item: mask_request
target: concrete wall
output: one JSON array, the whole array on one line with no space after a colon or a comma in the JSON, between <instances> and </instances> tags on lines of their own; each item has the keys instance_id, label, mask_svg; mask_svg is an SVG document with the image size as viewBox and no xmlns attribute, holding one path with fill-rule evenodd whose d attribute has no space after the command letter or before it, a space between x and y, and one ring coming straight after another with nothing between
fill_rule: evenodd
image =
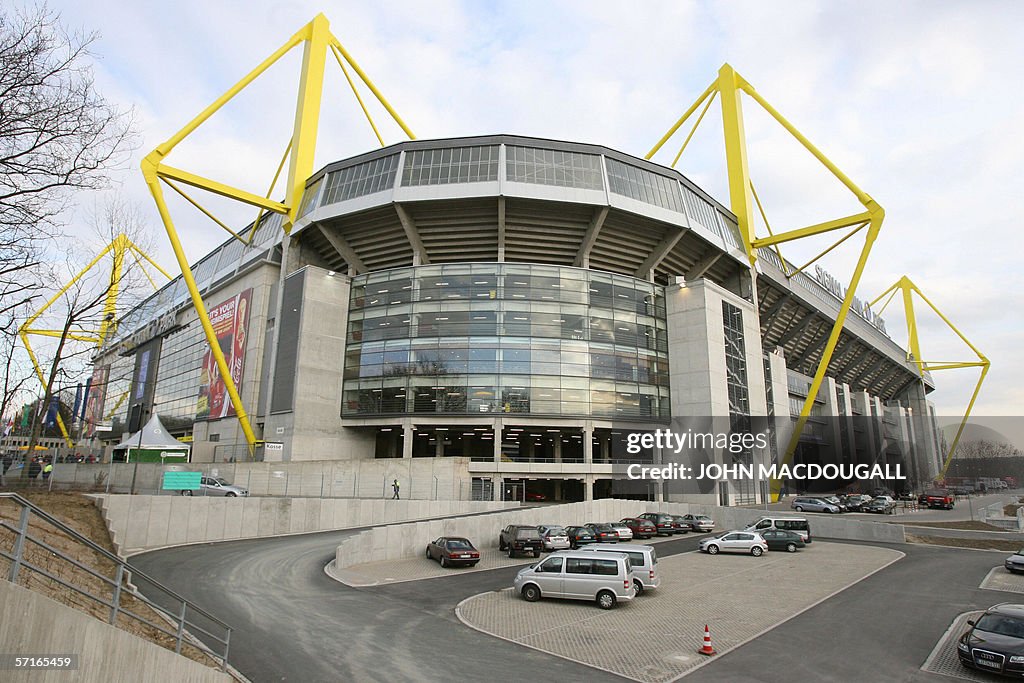
<instances>
[{"instance_id":1,"label":"concrete wall","mask_svg":"<svg viewBox=\"0 0 1024 683\"><path fill-rule=\"evenodd\" d=\"M391 482L398 478L403 498L422 500L470 500L472 489L468 458L396 458L342 461L231 463L195 463L167 467L156 463L124 464L55 464L52 478L54 488L80 486L106 492L130 493L135 478L135 493L174 495L178 493L161 490L162 474L169 467L187 471L200 471L206 475L223 477L230 482L248 489L253 496L369 498L391 498ZM109 477L110 489L105 488Z\"/></svg>"},{"instance_id":2,"label":"concrete wall","mask_svg":"<svg viewBox=\"0 0 1024 683\"><path fill-rule=\"evenodd\" d=\"M4 681L18 681L62 682L71 680L120 682L147 681L174 681L182 683L226 683L234 680L227 674L206 666L56 602L32 591L6 581L0 581L0 605L4 605L0 623L0 652L12 654L58 655L77 654L80 668L72 673L64 671L5 672Z\"/></svg>"},{"instance_id":3,"label":"concrete wall","mask_svg":"<svg viewBox=\"0 0 1024 683\"><path fill-rule=\"evenodd\" d=\"M716 521L716 529L725 530L744 526L764 516L764 511L747 508L708 506L683 503L663 503L610 499L592 501L540 508L504 511L486 515L374 527L344 540L337 548L335 566L343 568L370 562L417 557L422 554L427 543L440 536L460 536L468 538L479 548L497 547L499 532L508 524L538 525L547 523L567 525L614 520L648 511L662 511L674 514L708 514ZM833 517L814 516L811 522L812 535L822 537L900 543L905 542L902 526Z\"/></svg>"},{"instance_id":4,"label":"concrete wall","mask_svg":"<svg viewBox=\"0 0 1024 683\"><path fill-rule=\"evenodd\" d=\"M116 549L123 556L167 546L332 530L459 514L473 513L517 507L517 502L498 502L379 500L299 498L245 498L99 495L96 502L102 511Z\"/></svg>"}]
</instances>

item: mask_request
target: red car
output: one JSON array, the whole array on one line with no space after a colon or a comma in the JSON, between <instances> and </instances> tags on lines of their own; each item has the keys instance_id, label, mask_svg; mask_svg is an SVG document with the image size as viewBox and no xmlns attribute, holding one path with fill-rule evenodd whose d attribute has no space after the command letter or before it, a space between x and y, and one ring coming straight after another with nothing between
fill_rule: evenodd
<instances>
[{"instance_id":1,"label":"red car","mask_svg":"<svg viewBox=\"0 0 1024 683\"><path fill-rule=\"evenodd\" d=\"M625 518L619 521L630 528L634 535L634 538L641 539L647 539L657 535L657 528L654 523L647 519L635 518Z\"/></svg>"},{"instance_id":2,"label":"red car","mask_svg":"<svg viewBox=\"0 0 1024 683\"><path fill-rule=\"evenodd\" d=\"M524 496L526 501L537 502L542 502L546 501L546 496L543 494L535 492L526 492Z\"/></svg>"},{"instance_id":3,"label":"red car","mask_svg":"<svg viewBox=\"0 0 1024 683\"><path fill-rule=\"evenodd\" d=\"M441 537L428 544L426 551L426 558L439 561L442 567L462 565L475 566L480 560L479 552L468 539L459 537Z\"/></svg>"}]
</instances>

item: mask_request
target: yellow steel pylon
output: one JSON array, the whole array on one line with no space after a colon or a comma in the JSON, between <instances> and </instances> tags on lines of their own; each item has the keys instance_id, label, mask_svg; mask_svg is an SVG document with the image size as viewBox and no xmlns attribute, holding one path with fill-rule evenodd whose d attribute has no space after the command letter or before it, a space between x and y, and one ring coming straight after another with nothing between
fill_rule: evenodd
<instances>
[{"instance_id":1,"label":"yellow steel pylon","mask_svg":"<svg viewBox=\"0 0 1024 683\"><path fill-rule=\"evenodd\" d=\"M960 439L990 366L990 362L929 299L920 290L907 276L903 276L869 304L874 305L883 299L886 295L890 295L880 310L880 315L898 292L902 293L909 342L908 360L916 364L921 375L933 371L974 367L981 367L981 372L978 382L968 404L963 417L937 479L943 479L954 455ZM924 360L921 351L913 299L915 292L940 318L978 357L978 361L956 362L937 362Z\"/></svg>"},{"instance_id":2,"label":"yellow steel pylon","mask_svg":"<svg viewBox=\"0 0 1024 683\"><path fill-rule=\"evenodd\" d=\"M777 251L780 244L845 228L853 229L801 267L790 271L786 260L780 257L786 277L792 277L831 251L860 230L867 228L865 240L848 287L783 458L783 464L788 464L795 451L838 342L873 244L880 230L885 213L882 207L862 190L772 106L728 64L723 64L715 80L645 156L652 158L703 103L704 107L673 161L675 166L715 97L719 97L721 104L731 208L737 219L741 239L752 266L756 262L758 249L769 246ZM759 105L851 192L866 210L856 214L777 234L773 233L765 220L768 237L758 237L755 233L753 208L755 201L764 219L763 210L754 190L749 172L740 93L745 93ZM777 500L781 487L781 481L771 480L772 500Z\"/></svg>"},{"instance_id":3,"label":"yellow steel pylon","mask_svg":"<svg viewBox=\"0 0 1024 683\"><path fill-rule=\"evenodd\" d=\"M32 363L38 378L45 390L46 380L29 339L29 335L60 338L95 344L99 348L111 334L116 333L117 321L117 302L124 270L125 257L131 254L156 289L156 284L142 265L140 258L151 265L168 279L172 277L124 234L119 234L80 271L19 327L18 333ZM61 330L34 328L33 324L62 296L103 259L107 254L111 254L112 260L109 283L104 296L103 316L97 330L65 331ZM74 443L58 411L57 422L67 445L73 447Z\"/></svg>"},{"instance_id":4,"label":"yellow steel pylon","mask_svg":"<svg viewBox=\"0 0 1024 683\"><path fill-rule=\"evenodd\" d=\"M270 211L284 215L284 230L287 235L296 220L306 182L313 171L325 67L328 51L333 54L379 141L384 143L346 68L346 62L410 139L415 139L413 133L368 77L329 29L329 22L323 14L319 14L279 48L180 130L146 156L140 166L165 227L183 277L251 453L257 440L216 337L164 198L161 180L237 239L246 243L250 242L264 211ZM301 43L304 49L292 135L284 155L289 159L284 201L270 200L285 162L283 158L265 197L164 164L165 157L183 140L289 51ZM174 182L187 184L258 208L259 214L247 240L233 231L181 190Z\"/></svg>"}]
</instances>

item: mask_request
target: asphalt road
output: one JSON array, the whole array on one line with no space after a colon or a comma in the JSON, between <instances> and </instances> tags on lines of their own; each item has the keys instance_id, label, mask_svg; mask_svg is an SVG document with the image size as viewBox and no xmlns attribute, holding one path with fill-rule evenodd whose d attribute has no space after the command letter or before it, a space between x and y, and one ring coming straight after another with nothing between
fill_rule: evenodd
<instances>
[{"instance_id":1,"label":"asphalt road","mask_svg":"<svg viewBox=\"0 0 1024 683\"><path fill-rule=\"evenodd\" d=\"M452 610L464 597L509 586L518 567L361 589L349 588L327 577L323 571L339 541L352 531L171 548L135 556L130 562L233 625L230 662L253 681L432 681L504 679L510 681L622 681L615 676L480 634L457 621ZM997 553L898 544L907 557L691 674L686 681L770 681L931 680L918 669L957 614L1004 601L1020 601L1021 596L978 589L985 574L1003 558ZM699 537L690 536L658 545L661 556L695 549Z\"/></svg>"}]
</instances>

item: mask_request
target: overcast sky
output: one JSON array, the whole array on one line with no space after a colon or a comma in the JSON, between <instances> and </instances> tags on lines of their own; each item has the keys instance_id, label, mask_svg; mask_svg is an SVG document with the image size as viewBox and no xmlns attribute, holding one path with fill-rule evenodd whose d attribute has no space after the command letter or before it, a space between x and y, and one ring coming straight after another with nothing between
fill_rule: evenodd
<instances>
[{"instance_id":1,"label":"overcast sky","mask_svg":"<svg viewBox=\"0 0 1024 683\"><path fill-rule=\"evenodd\" d=\"M130 166L118 175L118 192L145 207L161 264L172 266L170 248L137 166L142 156L164 141L322 10L336 35L420 138L509 133L603 144L642 157L728 62L886 210L886 220L858 293L868 301L906 273L993 363L975 414L1020 416L1024 402L1024 302L1020 261L1024 100L1020 86L1024 74L1024 2L641 2L336 2L143 2L62 0L51 4L71 26L97 31L97 88L109 99L133 110L142 142ZM264 194L290 135L299 63L297 52L284 59L171 154L166 162ZM748 99L744 100L752 178L776 232L860 211L859 204ZM317 166L378 146L336 64L329 63ZM720 116L717 105L708 114L678 168L728 206ZM930 361L975 360L973 353L919 303L923 355ZM192 263L227 236L189 207L172 201L172 212ZM937 372L932 397L941 413L961 413L977 380L977 369ZM839 280L847 282L861 244L857 236L822 262ZM903 345L907 337L899 302L884 313L890 334ZM215 200L208 207L240 227L255 216ZM373 113L390 144L404 137L378 106ZM798 264L829 244L820 241L783 252ZM683 139L678 136L655 159L669 165Z\"/></svg>"}]
</instances>

